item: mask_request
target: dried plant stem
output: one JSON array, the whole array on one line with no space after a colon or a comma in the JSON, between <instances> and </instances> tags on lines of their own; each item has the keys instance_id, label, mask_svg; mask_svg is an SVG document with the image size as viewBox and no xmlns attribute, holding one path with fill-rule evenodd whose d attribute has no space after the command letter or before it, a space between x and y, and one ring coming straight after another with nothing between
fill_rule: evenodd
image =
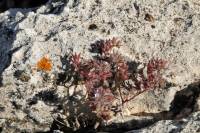
<instances>
[{"instance_id":1,"label":"dried plant stem","mask_svg":"<svg viewBox=\"0 0 200 133\"><path fill-rule=\"evenodd\" d=\"M125 103L122 95L123 95L122 92L121 87L118 88L119 94L121 99L122 105L123 107L124 103Z\"/></svg>"},{"instance_id":2,"label":"dried plant stem","mask_svg":"<svg viewBox=\"0 0 200 133\"><path fill-rule=\"evenodd\" d=\"M66 126L68 125L58 120L52 115L51 115L54 120L60 124L68 128L70 127Z\"/></svg>"},{"instance_id":3,"label":"dried plant stem","mask_svg":"<svg viewBox=\"0 0 200 133\"><path fill-rule=\"evenodd\" d=\"M130 98L125 100L124 103L128 102L132 100L139 95L148 90L143 90L141 91L140 91L134 95L134 96Z\"/></svg>"}]
</instances>

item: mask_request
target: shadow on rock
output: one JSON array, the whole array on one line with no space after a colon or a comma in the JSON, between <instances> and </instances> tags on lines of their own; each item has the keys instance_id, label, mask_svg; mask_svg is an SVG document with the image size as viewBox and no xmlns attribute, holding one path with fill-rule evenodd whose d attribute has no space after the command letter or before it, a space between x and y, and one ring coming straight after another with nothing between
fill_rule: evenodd
<instances>
[{"instance_id":1,"label":"shadow on rock","mask_svg":"<svg viewBox=\"0 0 200 133\"><path fill-rule=\"evenodd\" d=\"M17 49L12 49L12 45L15 37L15 32L14 34L13 30L9 29L10 28L5 27L3 23L1 23L0 26L0 35L1 33L0 40L0 86L2 86L2 73L11 63L11 59L12 55L16 50Z\"/></svg>"},{"instance_id":2,"label":"shadow on rock","mask_svg":"<svg viewBox=\"0 0 200 133\"><path fill-rule=\"evenodd\" d=\"M11 8L30 8L39 6L44 4L49 1L47 0L0 0L0 12L6 11L7 10Z\"/></svg>"}]
</instances>

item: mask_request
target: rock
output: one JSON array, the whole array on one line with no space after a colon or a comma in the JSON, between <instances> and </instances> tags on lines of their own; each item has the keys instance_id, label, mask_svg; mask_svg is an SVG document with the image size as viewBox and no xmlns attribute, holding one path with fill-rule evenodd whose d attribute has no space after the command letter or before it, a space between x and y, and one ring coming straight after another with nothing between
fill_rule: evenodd
<instances>
[{"instance_id":1,"label":"rock","mask_svg":"<svg viewBox=\"0 0 200 133\"><path fill-rule=\"evenodd\" d=\"M173 100L176 93L178 89L177 87L171 87L167 89L157 90L146 92L140 95L134 99L127 103L127 105L126 105L128 109L126 112L126 110L123 112L128 113L128 115L132 114L143 113L143 112L150 113L157 113L165 111L169 111L170 107L171 107L171 103Z\"/></svg>"},{"instance_id":2,"label":"rock","mask_svg":"<svg viewBox=\"0 0 200 133\"><path fill-rule=\"evenodd\" d=\"M186 133L195 133L200 132L200 112L196 112L192 114L187 118L179 120L163 120L158 122L147 128L139 129L140 130L135 130L127 132L125 133L169 133L173 132Z\"/></svg>"},{"instance_id":3,"label":"rock","mask_svg":"<svg viewBox=\"0 0 200 133\"><path fill-rule=\"evenodd\" d=\"M67 114L65 118L69 116L78 117L78 113L89 114L91 113L86 104L77 104L84 101L83 96L78 96L78 91L74 97L74 91L73 87L69 88L62 84L68 74L67 67L69 63L66 55L72 51L78 53L85 59L90 59L93 55L89 50L90 44L102 39L108 39L114 37L118 37L122 42L123 46L115 51L120 54L128 60L134 61L145 62L153 57L168 60L169 66L164 75L166 80L175 85L164 89L158 89L154 91L145 92L129 102L123 109L124 120L117 115L111 120L109 124L118 123L122 123L122 127L129 127L125 130L132 130L132 128L142 128L134 132L168 132L172 131L191 132L198 132L199 123L197 119L199 116L199 104L194 91L185 98L190 98L191 103L185 102L192 106L186 106L181 113L177 114L183 121L177 121L172 118L173 114L172 103L176 101L174 105L179 105L180 100L175 100L178 92L199 79L200 73L199 69L200 67L200 31L199 0L175 0L171 1L155 0L134 1L130 0L89 0L85 1L75 0L53 0L48 3L40 7L32 9L10 9L0 14L0 98L0 131L5 132L43 132L47 131L64 132L64 129L53 129L56 120L53 119L52 114L56 117L63 113ZM47 71L38 70L37 65L38 61L44 57L48 57L52 63L51 71ZM70 127L71 132L75 119L78 124L78 118L71 120ZM162 115L166 113L166 117L157 117L157 115ZM59 79L59 74L63 74L63 79ZM64 121L60 120L65 126L68 120ZM193 104L196 104L196 109L193 111ZM93 122L81 122L86 125ZM156 123L148 128L144 127L154 123ZM186 116L193 112L190 118ZM125 122L133 120L131 124ZM81 90L81 85L77 90ZM93 113L92 118L96 118ZM186 117L185 122L182 117ZM141 127L141 123L145 125ZM57 83L58 79L60 83ZM148 116L143 115L148 114Z\"/></svg>"}]
</instances>

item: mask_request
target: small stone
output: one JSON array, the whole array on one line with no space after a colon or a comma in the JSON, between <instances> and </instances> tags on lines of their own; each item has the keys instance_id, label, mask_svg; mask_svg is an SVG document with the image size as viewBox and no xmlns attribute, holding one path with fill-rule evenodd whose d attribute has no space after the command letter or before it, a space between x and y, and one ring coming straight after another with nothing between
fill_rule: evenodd
<instances>
[{"instance_id":1,"label":"small stone","mask_svg":"<svg viewBox=\"0 0 200 133\"><path fill-rule=\"evenodd\" d=\"M146 13L148 14L145 14L145 18L144 18L146 21L153 22L155 21L154 17L150 14Z\"/></svg>"},{"instance_id":2,"label":"small stone","mask_svg":"<svg viewBox=\"0 0 200 133\"><path fill-rule=\"evenodd\" d=\"M94 30L98 28L96 24L90 24L88 28L90 30Z\"/></svg>"}]
</instances>

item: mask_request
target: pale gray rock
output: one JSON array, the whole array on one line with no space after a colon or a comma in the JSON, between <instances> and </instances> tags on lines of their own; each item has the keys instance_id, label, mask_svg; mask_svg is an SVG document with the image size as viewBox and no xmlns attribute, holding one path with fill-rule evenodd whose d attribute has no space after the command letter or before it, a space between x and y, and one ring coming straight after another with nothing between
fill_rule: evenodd
<instances>
[{"instance_id":1,"label":"pale gray rock","mask_svg":"<svg viewBox=\"0 0 200 133\"><path fill-rule=\"evenodd\" d=\"M114 37L118 37L124 45L119 49L115 49L128 60L140 61L145 63L149 58L154 57L163 58L169 62L169 67L164 75L168 82L173 83L176 87L169 87L165 89L146 92L128 103L128 108L123 108L123 112L127 119L123 120L119 117L114 118L110 123L118 121L126 123L130 118L135 119L131 115L141 113L158 114L166 111L170 111L171 105L177 92L199 79L200 75L200 44L199 46L200 38L200 2L197 0L135 0L81 0L66 0L62 1L56 0L52 3L50 2L36 9L12 9L0 14L0 74L1 78L0 97L0 126L3 132L30 132L49 131L55 119L52 115L56 116L64 112L62 103L68 107L70 99L74 89L66 90L67 88L61 85L55 85L55 78L67 68L68 62L64 61L65 55L73 49L73 52L81 53L82 57L87 59L93 56L88 49L91 43L101 39L106 39ZM148 119L149 117L143 116L137 119L145 123L145 120L152 122L159 121L152 126L136 131L139 132L145 132L166 133L171 131L192 132L198 132L199 120L198 121L199 113L194 113L193 116L188 117L183 123L172 120L164 120L157 118ZM51 71L47 74L37 70L37 62L45 56L52 60L53 66ZM199 110L199 99L196 106ZM76 107L84 108L85 104ZM79 95L75 100L82 98ZM64 113L70 116L69 112Z\"/></svg>"}]
</instances>

